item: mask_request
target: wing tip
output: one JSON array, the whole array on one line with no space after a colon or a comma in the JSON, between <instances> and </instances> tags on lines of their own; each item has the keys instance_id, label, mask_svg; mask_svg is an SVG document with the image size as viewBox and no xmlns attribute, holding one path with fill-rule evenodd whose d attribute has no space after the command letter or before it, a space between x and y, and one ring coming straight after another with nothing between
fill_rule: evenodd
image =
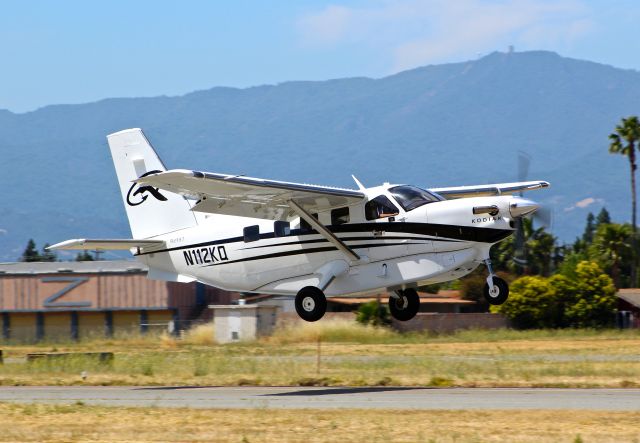
<instances>
[{"instance_id":1,"label":"wing tip","mask_svg":"<svg viewBox=\"0 0 640 443\"><path fill-rule=\"evenodd\" d=\"M72 239L57 243L53 245L46 247L46 250L58 250L67 249L70 247L83 245L86 239Z\"/></svg>"}]
</instances>

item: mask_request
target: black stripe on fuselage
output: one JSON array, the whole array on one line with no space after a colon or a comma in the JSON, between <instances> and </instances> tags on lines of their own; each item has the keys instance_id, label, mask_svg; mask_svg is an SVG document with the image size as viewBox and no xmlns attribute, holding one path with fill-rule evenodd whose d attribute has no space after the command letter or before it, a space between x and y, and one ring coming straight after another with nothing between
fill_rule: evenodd
<instances>
[{"instance_id":1,"label":"black stripe on fuselage","mask_svg":"<svg viewBox=\"0 0 640 443\"><path fill-rule=\"evenodd\" d=\"M395 236L385 236L349 237L339 237L340 240L344 242L356 241L387 240L411 240L434 241L453 242L457 242L460 240L441 239L437 239L426 237ZM329 243L328 239L322 238L316 239L277 243L241 248L238 250L245 250L258 249L270 247L274 247L295 245L299 245L315 243Z\"/></svg>"},{"instance_id":2,"label":"black stripe on fuselage","mask_svg":"<svg viewBox=\"0 0 640 443\"><path fill-rule=\"evenodd\" d=\"M292 250L274 253L259 255L235 260L209 264L203 266L201 267L206 267L230 264L243 262L282 257L296 255L317 253L322 252L337 251L338 249L333 246L329 246L323 247ZM401 246L418 244L418 245L423 243L389 243L385 244L367 244L352 246L350 247L353 249L373 248L389 246Z\"/></svg>"},{"instance_id":3,"label":"black stripe on fuselage","mask_svg":"<svg viewBox=\"0 0 640 443\"><path fill-rule=\"evenodd\" d=\"M433 238L427 238L423 240L444 241L468 241L486 243L495 243L511 235L514 231L510 229L500 229L453 225L422 223L392 222L388 223L358 223L326 226L332 233L351 233L371 231L383 231L387 233L400 233L429 236ZM225 244L245 241L243 236L228 238L146 252L137 255L143 255ZM277 237L274 232L260 234L260 240L278 238L302 237L312 235L320 235L314 230L293 229L288 236ZM327 241L323 239L312 239L310 240L300 240L278 244L265 245L265 247L283 245L313 243ZM353 238L339 237L342 241L361 239L372 240L384 240L389 239L393 236L375 236L371 237L357 237ZM406 239L415 239L413 236Z\"/></svg>"},{"instance_id":4,"label":"black stripe on fuselage","mask_svg":"<svg viewBox=\"0 0 640 443\"><path fill-rule=\"evenodd\" d=\"M367 231L369 229L362 229L363 225L387 232L424 235L435 237L453 240L478 242L487 243L495 243L507 237L515 231L508 229L485 228L472 226L451 225L441 224L402 222L394 222L390 223L347 224L334 226L330 226L331 231L335 233Z\"/></svg>"}]
</instances>

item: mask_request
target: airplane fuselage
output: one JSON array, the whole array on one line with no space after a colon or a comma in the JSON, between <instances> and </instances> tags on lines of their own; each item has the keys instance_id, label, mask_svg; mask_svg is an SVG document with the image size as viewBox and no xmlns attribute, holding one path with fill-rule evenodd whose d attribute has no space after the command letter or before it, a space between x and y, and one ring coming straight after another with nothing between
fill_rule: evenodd
<instances>
[{"instance_id":1,"label":"airplane fuselage","mask_svg":"<svg viewBox=\"0 0 640 443\"><path fill-rule=\"evenodd\" d=\"M361 295L386 290L402 289L458 279L472 271L488 257L490 246L512 234L514 229L511 219L502 215L474 214L472 208L495 205L501 208L500 214L507 214L512 196L496 196L437 201L406 211L399 207L397 216L366 220L363 204L349 207L350 221L342 224L330 224L329 213L316 215L337 237L360 256L360 260L350 261L323 236L295 220L286 232L278 232L272 221L242 217L212 215L196 227L184 229L157 237L165 241L166 247L155 251L139 253L137 257L151 268L162 270L179 275L182 281L195 280L227 290L276 294L295 294L303 286L319 286L323 276L322 267L329 263L343 263L346 271L330 281L323 290L327 296ZM247 239L244 228L257 226L257 235ZM376 188L370 193L379 195L383 190Z\"/></svg>"}]
</instances>

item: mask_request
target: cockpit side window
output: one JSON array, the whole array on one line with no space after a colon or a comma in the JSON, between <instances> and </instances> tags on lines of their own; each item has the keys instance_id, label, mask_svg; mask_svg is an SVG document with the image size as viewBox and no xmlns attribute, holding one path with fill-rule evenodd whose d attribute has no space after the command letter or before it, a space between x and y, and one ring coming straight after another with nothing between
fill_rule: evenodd
<instances>
[{"instance_id":1,"label":"cockpit side window","mask_svg":"<svg viewBox=\"0 0 640 443\"><path fill-rule=\"evenodd\" d=\"M389 191L396 200L405 211L408 212L416 208L429 203L440 201L443 199L442 198L423 189L413 186L401 185L403 186L396 186L389 189Z\"/></svg>"},{"instance_id":2,"label":"cockpit side window","mask_svg":"<svg viewBox=\"0 0 640 443\"><path fill-rule=\"evenodd\" d=\"M395 216L399 214L398 208L384 195L380 195L365 204L365 215L367 220L373 220L388 217Z\"/></svg>"}]
</instances>

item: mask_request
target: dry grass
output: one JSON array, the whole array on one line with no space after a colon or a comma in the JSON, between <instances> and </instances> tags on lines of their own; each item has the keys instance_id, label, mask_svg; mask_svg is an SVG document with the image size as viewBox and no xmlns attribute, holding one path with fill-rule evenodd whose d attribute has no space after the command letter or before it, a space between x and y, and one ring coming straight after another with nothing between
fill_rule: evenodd
<instances>
[{"instance_id":1,"label":"dry grass","mask_svg":"<svg viewBox=\"0 0 640 443\"><path fill-rule=\"evenodd\" d=\"M325 411L319 410L242 410L167 408L122 408L79 405L24 405L0 404L0 441L44 442L75 441L167 441L248 442L423 442L446 443L507 442L513 443L582 442L587 443L640 442L640 412L572 411L551 411L541 410L519 411L424 411L356 410Z\"/></svg>"},{"instance_id":2,"label":"dry grass","mask_svg":"<svg viewBox=\"0 0 640 443\"><path fill-rule=\"evenodd\" d=\"M198 325L186 331L185 335L182 340L182 344L187 345L206 346L215 344L215 338L214 327L213 323L204 324Z\"/></svg>"},{"instance_id":3,"label":"dry grass","mask_svg":"<svg viewBox=\"0 0 640 443\"><path fill-rule=\"evenodd\" d=\"M310 323L302 322L295 322L287 324L280 328L270 337L266 341L273 344L314 343L320 340L324 342L333 342L382 343L391 340L397 340L401 338L400 334L388 328L374 327L343 319L331 319L327 320Z\"/></svg>"},{"instance_id":4,"label":"dry grass","mask_svg":"<svg viewBox=\"0 0 640 443\"><path fill-rule=\"evenodd\" d=\"M342 322L320 322L279 331L274 337L256 342L221 345L210 344L213 334L208 326L195 331L183 340L161 337L130 338L126 340L96 340L78 343L3 346L6 364L0 366L0 385L70 385L75 384L116 385L357 385L455 386L478 387L509 386L556 387L640 387L640 331L603 331L581 330L559 331L470 331L448 336L401 335L391 331ZM81 356L49 362L25 363L25 353L47 351L73 352L94 351L111 351L116 354L112 365L104 365ZM84 381L79 375L84 371L89 375Z\"/></svg>"}]
</instances>

